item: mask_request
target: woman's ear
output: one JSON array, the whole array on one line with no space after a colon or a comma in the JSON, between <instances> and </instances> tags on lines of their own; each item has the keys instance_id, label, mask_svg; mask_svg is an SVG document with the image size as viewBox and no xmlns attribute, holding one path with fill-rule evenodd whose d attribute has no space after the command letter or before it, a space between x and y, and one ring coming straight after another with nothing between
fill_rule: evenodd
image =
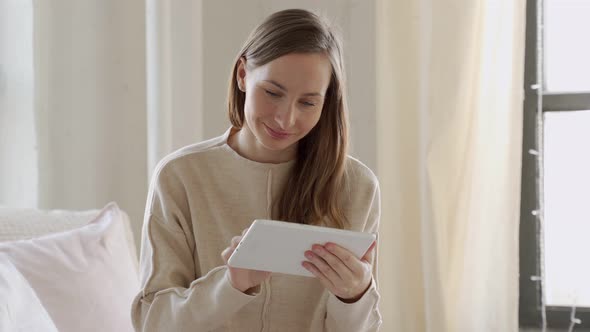
<instances>
[{"instance_id":1,"label":"woman's ear","mask_svg":"<svg viewBox=\"0 0 590 332\"><path fill-rule=\"evenodd\" d=\"M238 61L238 66L236 74L236 79L239 89L243 92L247 91L245 90L246 86L245 82L246 76L246 60L244 57L240 57Z\"/></svg>"}]
</instances>

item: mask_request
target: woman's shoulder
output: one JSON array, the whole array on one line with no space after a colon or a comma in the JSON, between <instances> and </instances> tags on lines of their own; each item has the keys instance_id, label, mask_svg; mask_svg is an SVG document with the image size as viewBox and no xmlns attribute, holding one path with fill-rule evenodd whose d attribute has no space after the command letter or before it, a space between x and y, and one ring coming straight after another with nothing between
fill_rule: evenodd
<instances>
[{"instance_id":1,"label":"woman's shoulder","mask_svg":"<svg viewBox=\"0 0 590 332\"><path fill-rule=\"evenodd\" d=\"M215 153L211 152L217 151L227 143L227 133L223 134L223 135L188 145L182 147L170 153L160 160L155 169L154 173L155 177L164 172L168 172L175 169L184 168L185 166L194 165L200 161L207 162L212 162L211 158L214 158Z\"/></svg>"},{"instance_id":2,"label":"woman's shoulder","mask_svg":"<svg viewBox=\"0 0 590 332\"><path fill-rule=\"evenodd\" d=\"M358 186L375 188L379 185L377 177L371 169L359 160L349 155L348 155L346 160L345 173L346 182L353 186L358 188Z\"/></svg>"},{"instance_id":3,"label":"woman's shoulder","mask_svg":"<svg viewBox=\"0 0 590 332\"><path fill-rule=\"evenodd\" d=\"M359 231L374 231L377 220L374 217L380 206L380 192L378 179L372 170L359 160L349 156L346 163L345 174L342 188L340 192L340 203L349 223L349 229Z\"/></svg>"}]
</instances>

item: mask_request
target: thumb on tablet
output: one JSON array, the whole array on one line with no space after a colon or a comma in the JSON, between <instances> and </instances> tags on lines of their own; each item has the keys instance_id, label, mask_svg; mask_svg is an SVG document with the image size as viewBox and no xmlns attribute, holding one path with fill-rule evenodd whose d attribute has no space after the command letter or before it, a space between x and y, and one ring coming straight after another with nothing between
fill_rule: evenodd
<instances>
[{"instance_id":1,"label":"thumb on tablet","mask_svg":"<svg viewBox=\"0 0 590 332\"><path fill-rule=\"evenodd\" d=\"M375 240L367 250L366 252L361 259L363 261L370 262L372 257L373 251L376 245L376 241Z\"/></svg>"}]
</instances>

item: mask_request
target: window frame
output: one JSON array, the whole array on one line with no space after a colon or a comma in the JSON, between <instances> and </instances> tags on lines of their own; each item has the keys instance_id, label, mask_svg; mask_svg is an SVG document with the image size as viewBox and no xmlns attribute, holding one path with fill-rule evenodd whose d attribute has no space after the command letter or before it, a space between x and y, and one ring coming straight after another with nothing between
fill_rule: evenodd
<instances>
[{"instance_id":1,"label":"window frame","mask_svg":"<svg viewBox=\"0 0 590 332\"><path fill-rule=\"evenodd\" d=\"M542 211L539 203L542 199L542 181L540 176L542 171L542 122L544 112L556 112L590 110L590 92L576 93L550 93L544 90L544 82L542 82L542 48L543 36L538 27L543 18L543 0L527 0L526 17L525 65L523 115L523 136L520 219L519 234L520 273L519 280L519 326L527 327L568 328L572 323L572 307L545 306L543 311L541 269L543 265L542 248ZM590 307L576 307L575 318L582 320L580 324L574 325L577 330L590 328ZM542 110L538 111L540 105Z\"/></svg>"}]
</instances>

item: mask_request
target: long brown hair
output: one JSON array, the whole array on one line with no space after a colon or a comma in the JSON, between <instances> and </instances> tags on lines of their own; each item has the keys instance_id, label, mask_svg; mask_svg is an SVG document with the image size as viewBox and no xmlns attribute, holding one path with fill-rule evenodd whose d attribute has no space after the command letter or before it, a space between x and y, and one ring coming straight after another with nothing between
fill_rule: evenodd
<instances>
[{"instance_id":1,"label":"long brown hair","mask_svg":"<svg viewBox=\"0 0 590 332\"><path fill-rule=\"evenodd\" d=\"M343 186L345 166L348 149L348 124L342 44L340 38L324 19L309 11L298 9L292 9L276 12L265 19L250 35L236 59L230 80L228 95L228 106L230 121L235 128L242 128L244 121L244 111L245 93L239 89L236 77L240 58L244 57L249 65L255 67L260 66L289 53L325 53L330 60L332 68L331 78L326 94L320 119L314 128L303 138L299 141L296 161L286 183L282 194L276 204L276 215L271 217L276 219L308 224L318 224L325 223L330 227L345 228L348 223L339 204L339 195Z\"/></svg>"}]
</instances>

